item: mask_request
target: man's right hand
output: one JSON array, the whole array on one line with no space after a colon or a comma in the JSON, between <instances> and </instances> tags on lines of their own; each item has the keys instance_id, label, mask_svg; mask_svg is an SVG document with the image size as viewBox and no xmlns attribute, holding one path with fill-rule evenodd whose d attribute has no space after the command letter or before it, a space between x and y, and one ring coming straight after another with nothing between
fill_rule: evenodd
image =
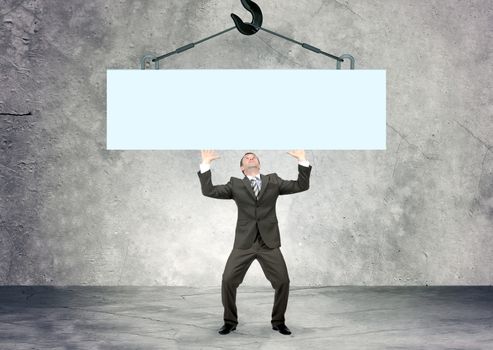
<instances>
[{"instance_id":1,"label":"man's right hand","mask_svg":"<svg viewBox=\"0 0 493 350\"><path fill-rule=\"evenodd\" d=\"M202 158L202 162L208 164L209 164L214 160L220 158L213 150L202 150L201 152Z\"/></svg>"}]
</instances>

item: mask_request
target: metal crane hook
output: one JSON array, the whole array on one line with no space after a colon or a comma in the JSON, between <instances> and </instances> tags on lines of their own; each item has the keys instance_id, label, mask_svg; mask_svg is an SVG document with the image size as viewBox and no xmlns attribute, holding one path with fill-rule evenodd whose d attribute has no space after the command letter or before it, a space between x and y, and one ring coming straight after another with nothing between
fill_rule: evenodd
<instances>
[{"instance_id":1,"label":"metal crane hook","mask_svg":"<svg viewBox=\"0 0 493 350\"><path fill-rule=\"evenodd\" d=\"M235 24L235 25L239 32L245 35L252 35L256 33L260 28L263 20L263 16L260 7L254 2L250 0L241 0L243 7L250 12L253 17L251 23L246 23L239 17L233 13L231 13L231 16Z\"/></svg>"}]
</instances>

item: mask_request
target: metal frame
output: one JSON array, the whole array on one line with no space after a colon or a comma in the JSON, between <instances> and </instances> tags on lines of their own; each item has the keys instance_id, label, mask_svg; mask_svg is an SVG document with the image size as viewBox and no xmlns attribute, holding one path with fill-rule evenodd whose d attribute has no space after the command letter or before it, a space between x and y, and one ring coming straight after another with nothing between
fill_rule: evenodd
<instances>
[{"instance_id":1,"label":"metal frame","mask_svg":"<svg viewBox=\"0 0 493 350\"><path fill-rule=\"evenodd\" d=\"M239 17L234 14L230 14L236 25L232 27L198 41L180 47L175 50L159 56L156 56L152 54L145 54L141 59L141 69L146 69L153 61L154 65L154 69L159 69L159 61L170 56L186 51L201 43L230 31L236 28L244 35L252 35L262 30L291 42L297 44L306 49L316 53L321 54L336 60L336 69L341 69L341 62L344 62L344 58L350 59L350 69L353 70L355 65L355 60L353 56L349 54L344 54L337 56L323 51L318 48L306 43L303 43L287 37L262 27L261 26L263 18L262 13L257 4L250 0L241 0L242 4L252 15L252 19L251 23L244 23Z\"/></svg>"}]
</instances>

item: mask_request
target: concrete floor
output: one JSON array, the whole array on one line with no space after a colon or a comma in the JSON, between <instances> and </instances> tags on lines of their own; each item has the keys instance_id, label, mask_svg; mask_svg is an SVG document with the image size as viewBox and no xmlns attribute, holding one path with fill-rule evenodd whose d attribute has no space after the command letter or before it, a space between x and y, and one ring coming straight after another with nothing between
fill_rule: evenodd
<instances>
[{"instance_id":1,"label":"concrete floor","mask_svg":"<svg viewBox=\"0 0 493 350\"><path fill-rule=\"evenodd\" d=\"M270 315L273 299L273 290L266 287L239 286L237 299L239 322L238 329L229 335L221 336L216 332L222 324L222 308L219 288L157 287L90 287L80 286L58 287L2 286L0 290L0 349L246 349L440 349L493 349L493 287L324 287L314 288L292 287L285 322L294 334L287 337L270 329Z\"/></svg>"}]
</instances>

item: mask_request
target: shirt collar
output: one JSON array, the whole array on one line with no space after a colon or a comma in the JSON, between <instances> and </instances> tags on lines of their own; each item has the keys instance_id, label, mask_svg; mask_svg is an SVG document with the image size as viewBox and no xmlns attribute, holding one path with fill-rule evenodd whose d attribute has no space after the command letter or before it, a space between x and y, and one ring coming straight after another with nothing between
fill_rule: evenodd
<instances>
[{"instance_id":1,"label":"shirt collar","mask_svg":"<svg viewBox=\"0 0 493 350\"><path fill-rule=\"evenodd\" d=\"M260 174L259 174L255 176L251 175L247 175L247 176L249 179L250 180L254 179L261 180L260 178Z\"/></svg>"}]
</instances>

